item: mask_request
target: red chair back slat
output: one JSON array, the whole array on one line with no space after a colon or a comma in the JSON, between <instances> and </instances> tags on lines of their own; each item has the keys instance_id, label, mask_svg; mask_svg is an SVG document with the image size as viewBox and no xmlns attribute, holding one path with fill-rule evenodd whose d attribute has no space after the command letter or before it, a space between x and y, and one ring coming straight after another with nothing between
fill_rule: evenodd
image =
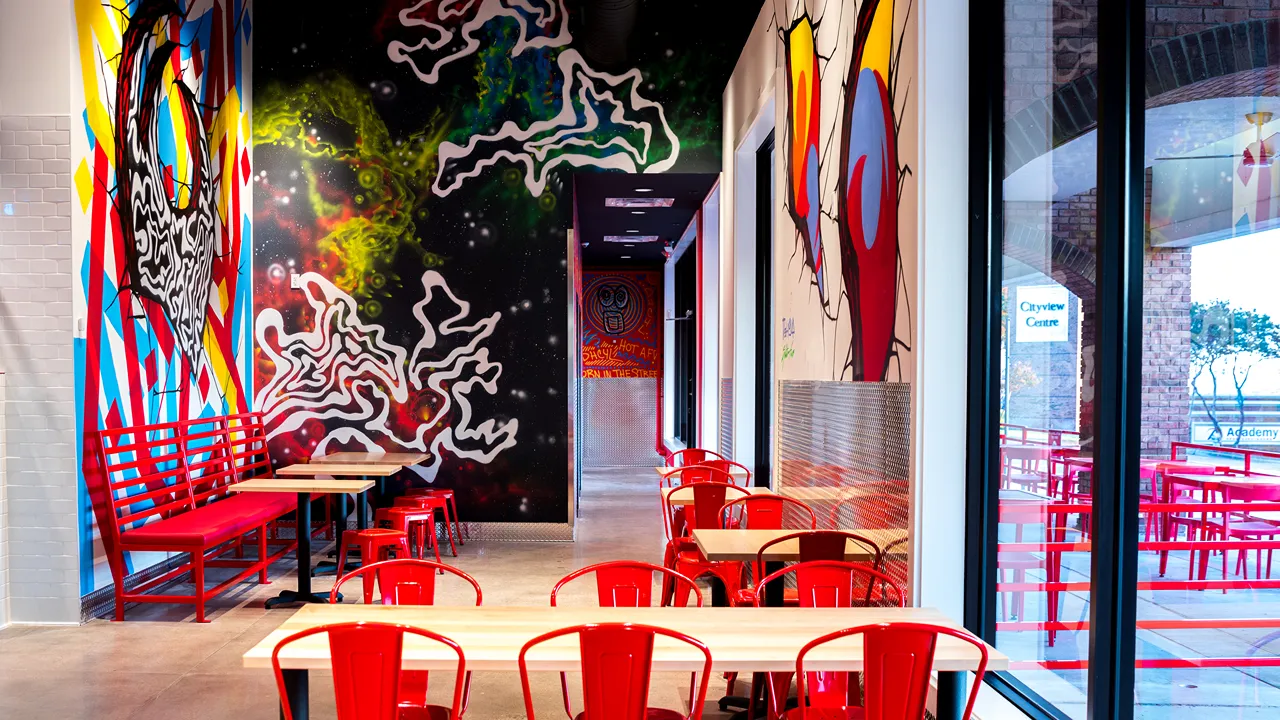
<instances>
[{"instance_id":1,"label":"red chair back slat","mask_svg":"<svg viewBox=\"0 0 1280 720\"><path fill-rule=\"evenodd\" d=\"M731 483L709 481L696 483L681 492L692 492L694 503L690 506L686 506L685 518L687 529L720 529L720 510L728 500L738 499L734 496L745 497L751 495L748 491Z\"/></svg>"},{"instance_id":2,"label":"red chair back slat","mask_svg":"<svg viewBox=\"0 0 1280 720\"><path fill-rule=\"evenodd\" d=\"M805 659L813 649L828 643L855 635L863 635L864 677L864 697L862 717L866 720L924 720L934 655L938 637L945 634L973 645L979 651L980 661L972 682L962 720L969 720L988 665L988 652L985 644L967 631L918 623L881 623L849 628L817 638L804 646L797 657L796 673L797 677L798 717L802 720L811 716L832 717L831 710L848 708L847 688L830 682L836 674L805 672ZM828 712L809 713L810 709Z\"/></svg>"},{"instance_id":3,"label":"red chair back slat","mask_svg":"<svg viewBox=\"0 0 1280 720\"><path fill-rule=\"evenodd\" d=\"M671 453L667 460L668 466L677 467L702 464L708 459L715 459L724 460L725 458L717 452L705 449L697 448L689 448Z\"/></svg>"},{"instance_id":4,"label":"red chair back slat","mask_svg":"<svg viewBox=\"0 0 1280 720\"><path fill-rule=\"evenodd\" d=\"M712 661L709 649L702 643L685 634L663 628L625 623L576 625L547 633L528 641L519 652L518 660L527 717L534 720L535 716L527 660L530 650L542 643L564 636L577 635L580 647L585 717L615 720L645 720L648 715L648 697L652 664L652 650L655 637L659 635L681 641L701 651L705 660L697 693L686 720L700 720L705 702Z\"/></svg>"},{"instance_id":5,"label":"red chair back slat","mask_svg":"<svg viewBox=\"0 0 1280 720\"><path fill-rule=\"evenodd\" d=\"M666 575L672 582L689 587L695 595L698 608L703 605L703 595L697 585L690 579L668 568L644 562L623 560L606 562L584 567L562 578L553 589L550 600L551 607L557 606L558 596L562 588L572 581L585 575L593 574L596 580L598 604L602 607L652 607L653 574Z\"/></svg>"},{"instance_id":6,"label":"red chair back slat","mask_svg":"<svg viewBox=\"0 0 1280 720\"><path fill-rule=\"evenodd\" d=\"M413 635L434 641L454 651L458 658L457 673L449 718L461 717L465 694L466 661L461 647L449 638L427 630L391 624L362 622L325 625L307 629L284 638L273 651L272 662L280 695L282 715L287 720L293 719L279 659L280 651L290 644L318 634L327 634L329 644L338 720L395 720L400 714L398 691L401 682L402 649L405 635Z\"/></svg>"},{"instance_id":7,"label":"red chair back slat","mask_svg":"<svg viewBox=\"0 0 1280 720\"><path fill-rule=\"evenodd\" d=\"M788 575L795 575L800 607L813 607L832 608L870 606L872 591L877 585L892 592L894 600L889 600L882 589L879 606L904 607L904 596L900 588L892 579L880 572L860 563L822 560L797 563L763 577L757 587L755 602L757 607L762 605L766 595L765 588L769 583L781 581Z\"/></svg>"}]
</instances>

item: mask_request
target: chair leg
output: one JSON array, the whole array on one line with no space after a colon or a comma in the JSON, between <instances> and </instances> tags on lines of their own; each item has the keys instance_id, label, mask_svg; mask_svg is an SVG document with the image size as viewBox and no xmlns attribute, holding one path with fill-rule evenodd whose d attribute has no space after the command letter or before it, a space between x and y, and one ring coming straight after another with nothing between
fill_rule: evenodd
<instances>
[{"instance_id":1,"label":"chair leg","mask_svg":"<svg viewBox=\"0 0 1280 720\"><path fill-rule=\"evenodd\" d=\"M343 536L339 544L336 571L338 578L345 574L346 560L348 549L347 539Z\"/></svg>"},{"instance_id":2,"label":"chair leg","mask_svg":"<svg viewBox=\"0 0 1280 720\"><path fill-rule=\"evenodd\" d=\"M444 519L444 526L449 542L451 551L453 556L457 558L457 550L454 541L454 532L448 521L448 511L443 503L438 507ZM434 536L436 533L436 522L435 520L436 512L434 508L431 515L430 530Z\"/></svg>"},{"instance_id":3,"label":"chair leg","mask_svg":"<svg viewBox=\"0 0 1280 720\"><path fill-rule=\"evenodd\" d=\"M125 611L125 603L123 591L123 580L120 580L115 583L115 620L123 623Z\"/></svg>"},{"instance_id":4,"label":"chair leg","mask_svg":"<svg viewBox=\"0 0 1280 720\"><path fill-rule=\"evenodd\" d=\"M264 525L258 529L258 542L259 562L261 566L259 574L259 584L269 584L268 571L268 544L267 527Z\"/></svg>"},{"instance_id":5,"label":"chair leg","mask_svg":"<svg viewBox=\"0 0 1280 720\"><path fill-rule=\"evenodd\" d=\"M205 602L206 598L205 587L205 571L203 550L198 550L192 553L193 561L193 578L195 586L196 604L196 622L201 623L209 622L205 615Z\"/></svg>"},{"instance_id":6,"label":"chair leg","mask_svg":"<svg viewBox=\"0 0 1280 720\"><path fill-rule=\"evenodd\" d=\"M465 545L464 538L464 531L461 525L456 506L455 496L448 497L449 512L452 516L458 539L458 545ZM465 533L468 540L470 540L469 533Z\"/></svg>"}]
</instances>

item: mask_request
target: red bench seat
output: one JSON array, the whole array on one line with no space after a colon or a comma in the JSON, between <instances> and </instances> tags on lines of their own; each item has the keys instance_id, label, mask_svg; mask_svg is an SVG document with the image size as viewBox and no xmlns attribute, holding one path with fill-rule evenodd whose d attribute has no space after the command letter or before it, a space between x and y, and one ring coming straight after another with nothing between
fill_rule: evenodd
<instances>
[{"instance_id":1,"label":"red bench seat","mask_svg":"<svg viewBox=\"0 0 1280 720\"><path fill-rule=\"evenodd\" d=\"M123 620L126 602L194 603L197 621L205 622L205 600L257 574L260 583L267 583L267 567L296 546L296 542L274 542L283 548L272 554L270 537L280 518L296 509L297 496L289 493L237 494L230 487L244 479L269 475L271 467L261 413L246 414L97 431L97 455L109 489L115 522L99 529L114 540L108 557L115 585L116 620ZM188 554L189 560L129 590L124 586L129 572L124 553L134 551ZM205 582L205 567L238 567L242 571L209 590ZM189 575L195 591L190 595L148 593ZM251 540L257 545L257 558L244 558L244 545Z\"/></svg>"},{"instance_id":2,"label":"red bench seat","mask_svg":"<svg viewBox=\"0 0 1280 720\"><path fill-rule=\"evenodd\" d=\"M187 547L210 547L224 543L273 521L296 508L297 495L272 493L260 495L237 495L123 532L121 538L125 550L162 550L176 546Z\"/></svg>"}]
</instances>

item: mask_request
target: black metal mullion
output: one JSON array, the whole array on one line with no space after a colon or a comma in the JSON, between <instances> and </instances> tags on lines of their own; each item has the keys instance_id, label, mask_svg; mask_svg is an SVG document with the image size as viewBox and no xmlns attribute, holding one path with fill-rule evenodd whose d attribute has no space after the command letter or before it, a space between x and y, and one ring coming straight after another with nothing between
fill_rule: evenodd
<instances>
[{"instance_id":1,"label":"black metal mullion","mask_svg":"<svg viewBox=\"0 0 1280 720\"><path fill-rule=\"evenodd\" d=\"M1136 622L1140 457L1144 166L1145 3L1140 0L1113 0L1098 4L1098 114L1097 273L1093 491L1090 624L1090 659L1088 671L1088 716L1098 720L1132 720L1134 713Z\"/></svg>"},{"instance_id":2,"label":"black metal mullion","mask_svg":"<svg viewBox=\"0 0 1280 720\"><path fill-rule=\"evenodd\" d=\"M993 484L998 461L1000 304L1002 277L1003 79L1004 11L1002 2L975 2L970 4L970 91L969 276L968 404L965 562L966 566L965 626L994 645L996 614L998 492Z\"/></svg>"}]
</instances>

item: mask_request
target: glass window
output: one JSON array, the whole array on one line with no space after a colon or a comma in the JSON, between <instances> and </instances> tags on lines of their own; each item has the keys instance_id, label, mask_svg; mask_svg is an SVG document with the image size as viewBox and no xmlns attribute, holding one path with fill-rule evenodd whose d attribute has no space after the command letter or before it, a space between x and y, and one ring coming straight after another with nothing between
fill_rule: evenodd
<instances>
[{"instance_id":1,"label":"glass window","mask_svg":"<svg viewBox=\"0 0 1280 720\"><path fill-rule=\"evenodd\" d=\"M1276 39L1278 9L1195 11L1198 22L1186 24L1149 9L1147 29L1146 173L1142 443L1136 690L1137 718L1194 717L1208 712L1234 718L1276 717L1280 706L1280 579L1272 579L1271 555L1280 545L1280 479L1280 447L1280 287L1280 165L1275 160L1280 122L1276 54L1264 49Z\"/></svg>"},{"instance_id":2,"label":"glass window","mask_svg":"<svg viewBox=\"0 0 1280 720\"><path fill-rule=\"evenodd\" d=\"M1085 717L1087 690L1084 670L1089 648L1090 556L1087 547L1093 426L1093 388L1097 165L1095 124L1096 24L1087 20L1095 2L1084 0L1005 0L1003 135L1002 231L1003 273L1001 287L998 481L990 489L999 494L995 645L1012 659L1011 677L1070 717Z\"/></svg>"}]
</instances>

